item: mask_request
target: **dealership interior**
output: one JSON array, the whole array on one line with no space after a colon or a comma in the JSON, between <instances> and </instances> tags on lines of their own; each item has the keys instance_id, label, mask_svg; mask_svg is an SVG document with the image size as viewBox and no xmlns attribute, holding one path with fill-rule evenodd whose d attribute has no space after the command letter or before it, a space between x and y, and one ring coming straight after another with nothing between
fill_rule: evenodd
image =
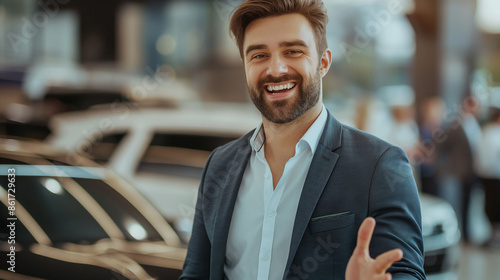
<instances>
[{"instance_id":1,"label":"dealership interior","mask_svg":"<svg viewBox=\"0 0 500 280\"><path fill-rule=\"evenodd\" d=\"M181 272L191 234L198 190L205 163L215 148L244 135L259 125L262 119L249 97L244 69L238 48L229 31L229 22L233 11L244 0L0 0L0 200L2 221L11 218L11 168L16 170L16 259L19 275L32 278L14 278L4 261L0 267L0 279L177 279ZM332 55L332 66L322 81L323 104L335 118L344 124L365 131L401 148L408 157L420 195L424 247L424 268L429 280L496 280L500 278L500 99L500 2L496 0L323 0L329 19L326 29L327 43ZM1 255L12 253L9 228L2 226L0 233ZM21 268L23 261L36 266Z\"/></svg>"}]
</instances>

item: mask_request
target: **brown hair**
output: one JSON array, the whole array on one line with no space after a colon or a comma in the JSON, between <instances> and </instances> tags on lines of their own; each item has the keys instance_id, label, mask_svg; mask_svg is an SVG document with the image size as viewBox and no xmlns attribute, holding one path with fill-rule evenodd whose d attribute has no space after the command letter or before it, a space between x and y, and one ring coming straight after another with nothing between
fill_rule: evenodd
<instances>
[{"instance_id":1,"label":"brown hair","mask_svg":"<svg viewBox=\"0 0 500 280\"><path fill-rule=\"evenodd\" d=\"M312 27L316 41L318 53L320 57L323 52L327 47L326 32L326 25L328 21L328 17L322 0L246 0L235 10L230 21L229 29L235 38L240 54L243 59L243 48L244 34L247 27L252 21L262 18L296 13L304 16L308 20Z\"/></svg>"}]
</instances>

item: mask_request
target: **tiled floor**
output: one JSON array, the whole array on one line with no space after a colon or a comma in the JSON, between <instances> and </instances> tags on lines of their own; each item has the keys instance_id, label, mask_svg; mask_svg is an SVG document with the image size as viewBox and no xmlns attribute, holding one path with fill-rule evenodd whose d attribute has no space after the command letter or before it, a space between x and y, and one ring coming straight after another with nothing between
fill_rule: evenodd
<instances>
[{"instance_id":1,"label":"tiled floor","mask_svg":"<svg viewBox=\"0 0 500 280\"><path fill-rule=\"evenodd\" d=\"M500 280L500 249L486 249L471 245L461 245L461 254L458 272L458 280Z\"/></svg>"}]
</instances>

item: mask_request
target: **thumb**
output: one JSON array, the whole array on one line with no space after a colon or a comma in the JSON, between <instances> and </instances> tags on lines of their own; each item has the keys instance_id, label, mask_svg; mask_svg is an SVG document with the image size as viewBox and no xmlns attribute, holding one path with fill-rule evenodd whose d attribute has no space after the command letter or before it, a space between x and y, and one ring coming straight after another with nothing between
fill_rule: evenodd
<instances>
[{"instance_id":1,"label":"thumb","mask_svg":"<svg viewBox=\"0 0 500 280\"><path fill-rule=\"evenodd\" d=\"M358 232L357 244L354 252L357 254L364 254L369 256L369 247L374 229L376 223L374 218L370 217L369 217L364 220L359 229Z\"/></svg>"}]
</instances>

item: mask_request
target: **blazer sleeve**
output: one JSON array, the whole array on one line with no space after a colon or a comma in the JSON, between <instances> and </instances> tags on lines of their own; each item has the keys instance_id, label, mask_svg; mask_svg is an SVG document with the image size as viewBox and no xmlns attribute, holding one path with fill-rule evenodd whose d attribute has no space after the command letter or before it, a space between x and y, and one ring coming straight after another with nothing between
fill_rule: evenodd
<instances>
[{"instance_id":1,"label":"blazer sleeve","mask_svg":"<svg viewBox=\"0 0 500 280\"><path fill-rule=\"evenodd\" d=\"M208 159L203 172L201 182L199 188L191 237L188 246L187 255L183 267L183 271L179 279L180 280L208 280L210 277L210 267L211 243L208 237L203 214L204 194L204 184L209 164L215 151L215 149Z\"/></svg>"},{"instance_id":2,"label":"blazer sleeve","mask_svg":"<svg viewBox=\"0 0 500 280\"><path fill-rule=\"evenodd\" d=\"M369 201L369 216L376 218L376 225L370 245L370 254L375 257L391 249L400 248L403 252L403 259L392 265L388 272L392 273L393 279L426 279L423 267L423 242L421 220L421 212L418 192L411 168L406 155L400 148L390 146L379 159L374 171L370 188Z\"/></svg>"}]
</instances>

